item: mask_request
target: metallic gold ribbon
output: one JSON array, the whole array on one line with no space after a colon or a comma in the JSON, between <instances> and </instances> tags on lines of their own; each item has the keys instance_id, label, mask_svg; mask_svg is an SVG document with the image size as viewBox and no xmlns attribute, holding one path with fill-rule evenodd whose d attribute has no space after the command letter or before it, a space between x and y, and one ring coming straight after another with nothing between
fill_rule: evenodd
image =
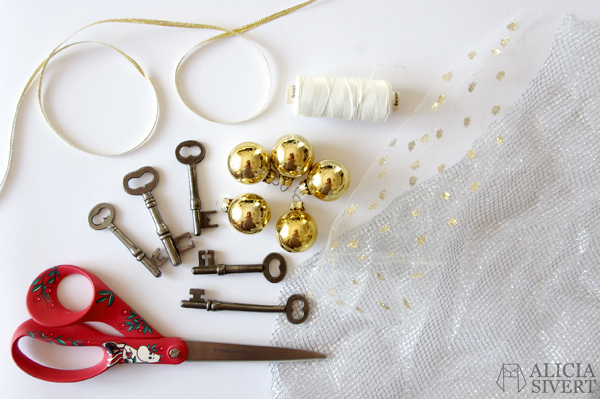
<instances>
[{"instance_id":1,"label":"metallic gold ribbon","mask_svg":"<svg viewBox=\"0 0 600 399\"><path fill-rule=\"evenodd\" d=\"M203 44L223 38L236 35L252 43L261 53L269 69L268 63L264 55L253 42L240 34L288 14L315 2L317 0L310 0L305 2L232 30L213 25L159 20L130 18L122 19L108 19L95 22L85 26L77 31L53 49L46 59L39 65L29 79L22 92L18 101L13 120L9 145L9 150L7 166L3 178L0 182L0 190L2 189L8 177L12 160L15 130L20 107L27 92L39 74L38 89L38 102L42 113L48 125L61 139L75 149L92 155L109 156L122 155L134 151L145 143L153 133L158 119L159 103L156 91L151 81L138 63L123 51L107 43L91 41L82 41L66 44L71 38L81 31L90 27L106 23L121 23L140 24L181 28L218 30L224 32L198 44L188 51L178 62L175 73L175 83L178 94L186 106L195 113L207 120L212 121L191 108L182 98L177 87L177 76L181 65L191 52ZM50 60L59 53L71 47L80 44L98 44L106 46L116 51L131 63L152 87L155 97L156 108L154 122L150 130L139 143L127 150L119 153L103 154L83 149L72 142L62 134L51 123L44 109L42 98L42 84L45 71ZM263 105L256 114L240 122L252 119L260 114L266 105L267 99ZM269 93L270 91L270 70L269 72Z\"/></svg>"}]
</instances>

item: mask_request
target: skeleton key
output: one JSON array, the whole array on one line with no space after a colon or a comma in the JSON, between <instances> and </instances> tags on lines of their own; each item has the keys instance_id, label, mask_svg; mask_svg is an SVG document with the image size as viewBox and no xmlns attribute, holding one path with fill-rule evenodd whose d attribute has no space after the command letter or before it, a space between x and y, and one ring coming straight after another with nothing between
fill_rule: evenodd
<instances>
[{"instance_id":1,"label":"skeleton key","mask_svg":"<svg viewBox=\"0 0 600 399\"><path fill-rule=\"evenodd\" d=\"M287 299L286 306L275 306L229 303L203 299L205 289L190 289L190 294L192 297L188 300L182 300L180 304L185 308L205 309L208 311L231 310L257 312L270 312L268 313L278 312L285 313L289 321L294 324L299 324L303 322L308 318L309 310L309 304L305 297L301 295L293 295ZM297 301L302 303L300 318L295 316L294 308L294 303Z\"/></svg>"},{"instance_id":2,"label":"skeleton key","mask_svg":"<svg viewBox=\"0 0 600 399\"><path fill-rule=\"evenodd\" d=\"M155 200L151 192L157 185L159 180L158 172L152 167L147 166L139 169L126 175L123 180L123 185L126 192L132 195L142 195L149 210L156 226L157 233L163 244L170 260L174 266L181 264L181 259L180 254L195 247L195 243L191 238L190 233L185 233L179 236L173 238L171 233L168 227L164 221L159 211ZM141 177L144 173L150 173L153 177L152 181L144 186L135 189L128 186L131 179ZM175 244L184 239L189 239L189 245L182 247Z\"/></svg>"},{"instance_id":3,"label":"skeleton key","mask_svg":"<svg viewBox=\"0 0 600 399\"><path fill-rule=\"evenodd\" d=\"M197 174L196 171L196 165L202 161L205 155L205 149L202 143L191 140L182 142L178 145L175 151L176 158L179 162L188 166L190 197L191 197L190 204L193 215L194 235L200 236L203 228L213 228L218 227L218 224L210 224L209 214L213 214L217 211L201 211L201 202L199 194ZM195 156L191 155L186 157L182 156L180 152L183 147L194 147L196 146L200 148L200 153Z\"/></svg>"},{"instance_id":4,"label":"skeleton key","mask_svg":"<svg viewBox=\"0 0 600 399\"><path fill-rule=\"evenodd\" d=\"M192 274L212 274L223 275L237 273L262 272L266 279L272 283L278 283L284 279L286 272L286 263L283 257L277 253L271 253L266 256L262 264L250 265L229 265L219 264L215 265L214 250L202 251L198 251L199 265L200 266L192 268ZM277 260L279 263L279 273L277 276L273 276L270 272L269 265L272 260ZM201 266L203 259L204 261L204 266Z\"/></svg>"},{"instance_id":5,"label":"skeleton key","mask_svg":"<svg viewBox=\"0 0 600 399\"><path fill-rule=\"evenodd\" d=\"M105 203L100 203L93 208L89 213L88 220L90 227L95 230L102 230L108 227L129 250L134 257L140 262L157 278L161 276L161 271L157 268L164 263L167 259L160 256L160 250L158 247L149 257L117 228L112 222L116 213L114 208L111 204ZM106 209L109 211L109 215L99 224L94 223L93 219L102 209Z\"/></svg>"}]
</instances>

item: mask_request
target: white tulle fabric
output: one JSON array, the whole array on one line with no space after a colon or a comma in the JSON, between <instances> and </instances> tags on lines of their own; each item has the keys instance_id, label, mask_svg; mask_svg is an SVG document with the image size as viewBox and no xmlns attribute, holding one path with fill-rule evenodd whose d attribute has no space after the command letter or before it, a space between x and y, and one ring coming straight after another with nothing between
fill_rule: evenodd
<instances>
[{"instance_id":1,"label":"white tulle fabric","mask_svg":"<svg viewBox=\"0 0 600 399\"><path fill-rule=\"evenodd\" d=\"M582 22L566 17L542 69L530 80L527 70L536 62L528 62L525 39L526 21L519 21L517 30L504 29L490 41L465 51L465 60L432 87L421 108L377 158L331 229L328 247L298 267L286 279L281 298L297 293L309 294L312 309L307 323L294 326L279 318L272 344L321 351L329 356L325 361L273 364L273 396L277 398L398 398L567 397L558 392L536 392L534 367L546 363L591 363L596 375L600 372L600 172L598 161L600 153L600 22ZM473 144L453 144L452 135L473 135ZM532 82L517 101L521 77ZM500 378L505 367L522 380ZM576 397L593 397L586 389ZM506 47L499 40L510 37ZM466 55L477 50L473 60Z\"/></svg>"}]
</instances>

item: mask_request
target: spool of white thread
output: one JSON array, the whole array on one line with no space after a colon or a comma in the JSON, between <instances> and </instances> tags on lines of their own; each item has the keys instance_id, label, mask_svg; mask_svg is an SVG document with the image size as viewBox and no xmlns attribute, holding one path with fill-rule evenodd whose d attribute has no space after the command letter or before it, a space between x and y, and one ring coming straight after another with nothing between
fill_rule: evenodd
<instances>
[{"instance_id":1,"label":"spool of white thread","mask_svg":"<svg viewBox=\"0 0 600 399\"><path fill-rule=\"evenodd\" d=\"M311 117L323 117L350 120L357 120L373 122L385 122L392 111L398 111L399 93L392 90L391 83L386 80L372 80L357 78L314 76L299 75L296 80L296 85L287 85L287 104L293 104L293 110L296 115Z\"/></svg>"}]
</instances>

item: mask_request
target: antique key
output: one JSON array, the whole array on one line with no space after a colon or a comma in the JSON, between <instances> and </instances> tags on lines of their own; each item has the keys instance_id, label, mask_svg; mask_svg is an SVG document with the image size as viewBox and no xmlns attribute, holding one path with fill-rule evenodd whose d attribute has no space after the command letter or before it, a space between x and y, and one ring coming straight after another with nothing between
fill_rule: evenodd
<instances>
[{"instance_id":1,"label":"antique key","mask_svg":"<svg viewBox=\"0 0 600 399\"><path fill-rule=\"evenodd\" d=\"M160 250L158 247L149 257L117 228L112 222L115 216L115 209L111 204L105 203L100 203L93 208L89 213L88 220L90 227L96 230L102 230L108 227L129 250L133 256L147 268L155 277L161 277L161 271L157 268L164 263L167 259L160 256ZM109 215L99 224L94 223L93 219L102 209L106 209L109 211Z\"/></svg>"},{"instance_id":2,"label":"antique key","mask_svg":"<svg viewBox=\"0 0 600 399\"><path fill-rule=\"evenodd\" d=\"M218 227L218 224L210 224L209 214L213 214L217 211L201 211L201 202L199 194L197 174L196 171L196 165L202 161L205 155L205 149L202 143L191 140L180 143L176 148L175 153L176 157L179 162L188 166L190 197L191 197L190 204L193 215L194 235L200 236L203 228L213 228ZM196 146L200 148L200 153L195 156L191 155L186 157L182 156L180 152L183 147L194 147Z\"/></svg>"},{"instance_id":3,"label":"antique key","mask_svg":"<svg viewBox=\"0 0 600 399\"><path fill-rule=\"evenodd\" d=\"M205 309L208 311L231 310L257 312L278 312L285 313L289 321L294 324L299 324L303 322L308 318L309 310L309 304L305 297L296 294L288 298L285 306L275 306L229 303L203 299L205 289L190 289L190 294L192 297L188 300L182 300L180 304L185 308ZM294 303L298 301L302 303L300 310L302 312L297 318L294 309Z\"/></svg>"},{"instance_id":4,"label":"antique key","mask_svg":"<svg viewBox=\"0 0 600 399\"><path fill-rule=\"evenodd\" d=\"M147 166L139 169L126 175L123 180L123 185L126 192L132 195L142 195L149 210L156 226L157 233L162 241L168 256L173 265L177 266L182 263L180 254L195 247L195 243L191 238L190 233L185 233L179 236L173 238L159 211L155 200L151 192L157 185L159 180L158 172L151 167ZM153 177L152 181L141 187L133 189L129 185L129 180L140 177L145 173L150 173ZM189 243L186 247L181 247L175 244L184 239L188 239Z\"/></svg>"},{"instance_id":5,"label":"antique key","mask_svg":"<svg viewBox=\"0 0 600 399\"><path fill-rule=\"evenodd\" d=\"M199 265L200 266L192 268L192 274L212 274L223 275L237 273L262 272L266 279L272 283L278 283L284 279L286 272L286 263L283 257L277 253L271 253L266 256L262 264L250 265L229 265L219 264L215 265L214 250L202 251L198 251ZM273 276L270 272L269 265L272 260L277 260L279 263L279 273L277 276ZM203 261L204 259L204 266L201 266Z\"/></svg>"}]
</instances>

